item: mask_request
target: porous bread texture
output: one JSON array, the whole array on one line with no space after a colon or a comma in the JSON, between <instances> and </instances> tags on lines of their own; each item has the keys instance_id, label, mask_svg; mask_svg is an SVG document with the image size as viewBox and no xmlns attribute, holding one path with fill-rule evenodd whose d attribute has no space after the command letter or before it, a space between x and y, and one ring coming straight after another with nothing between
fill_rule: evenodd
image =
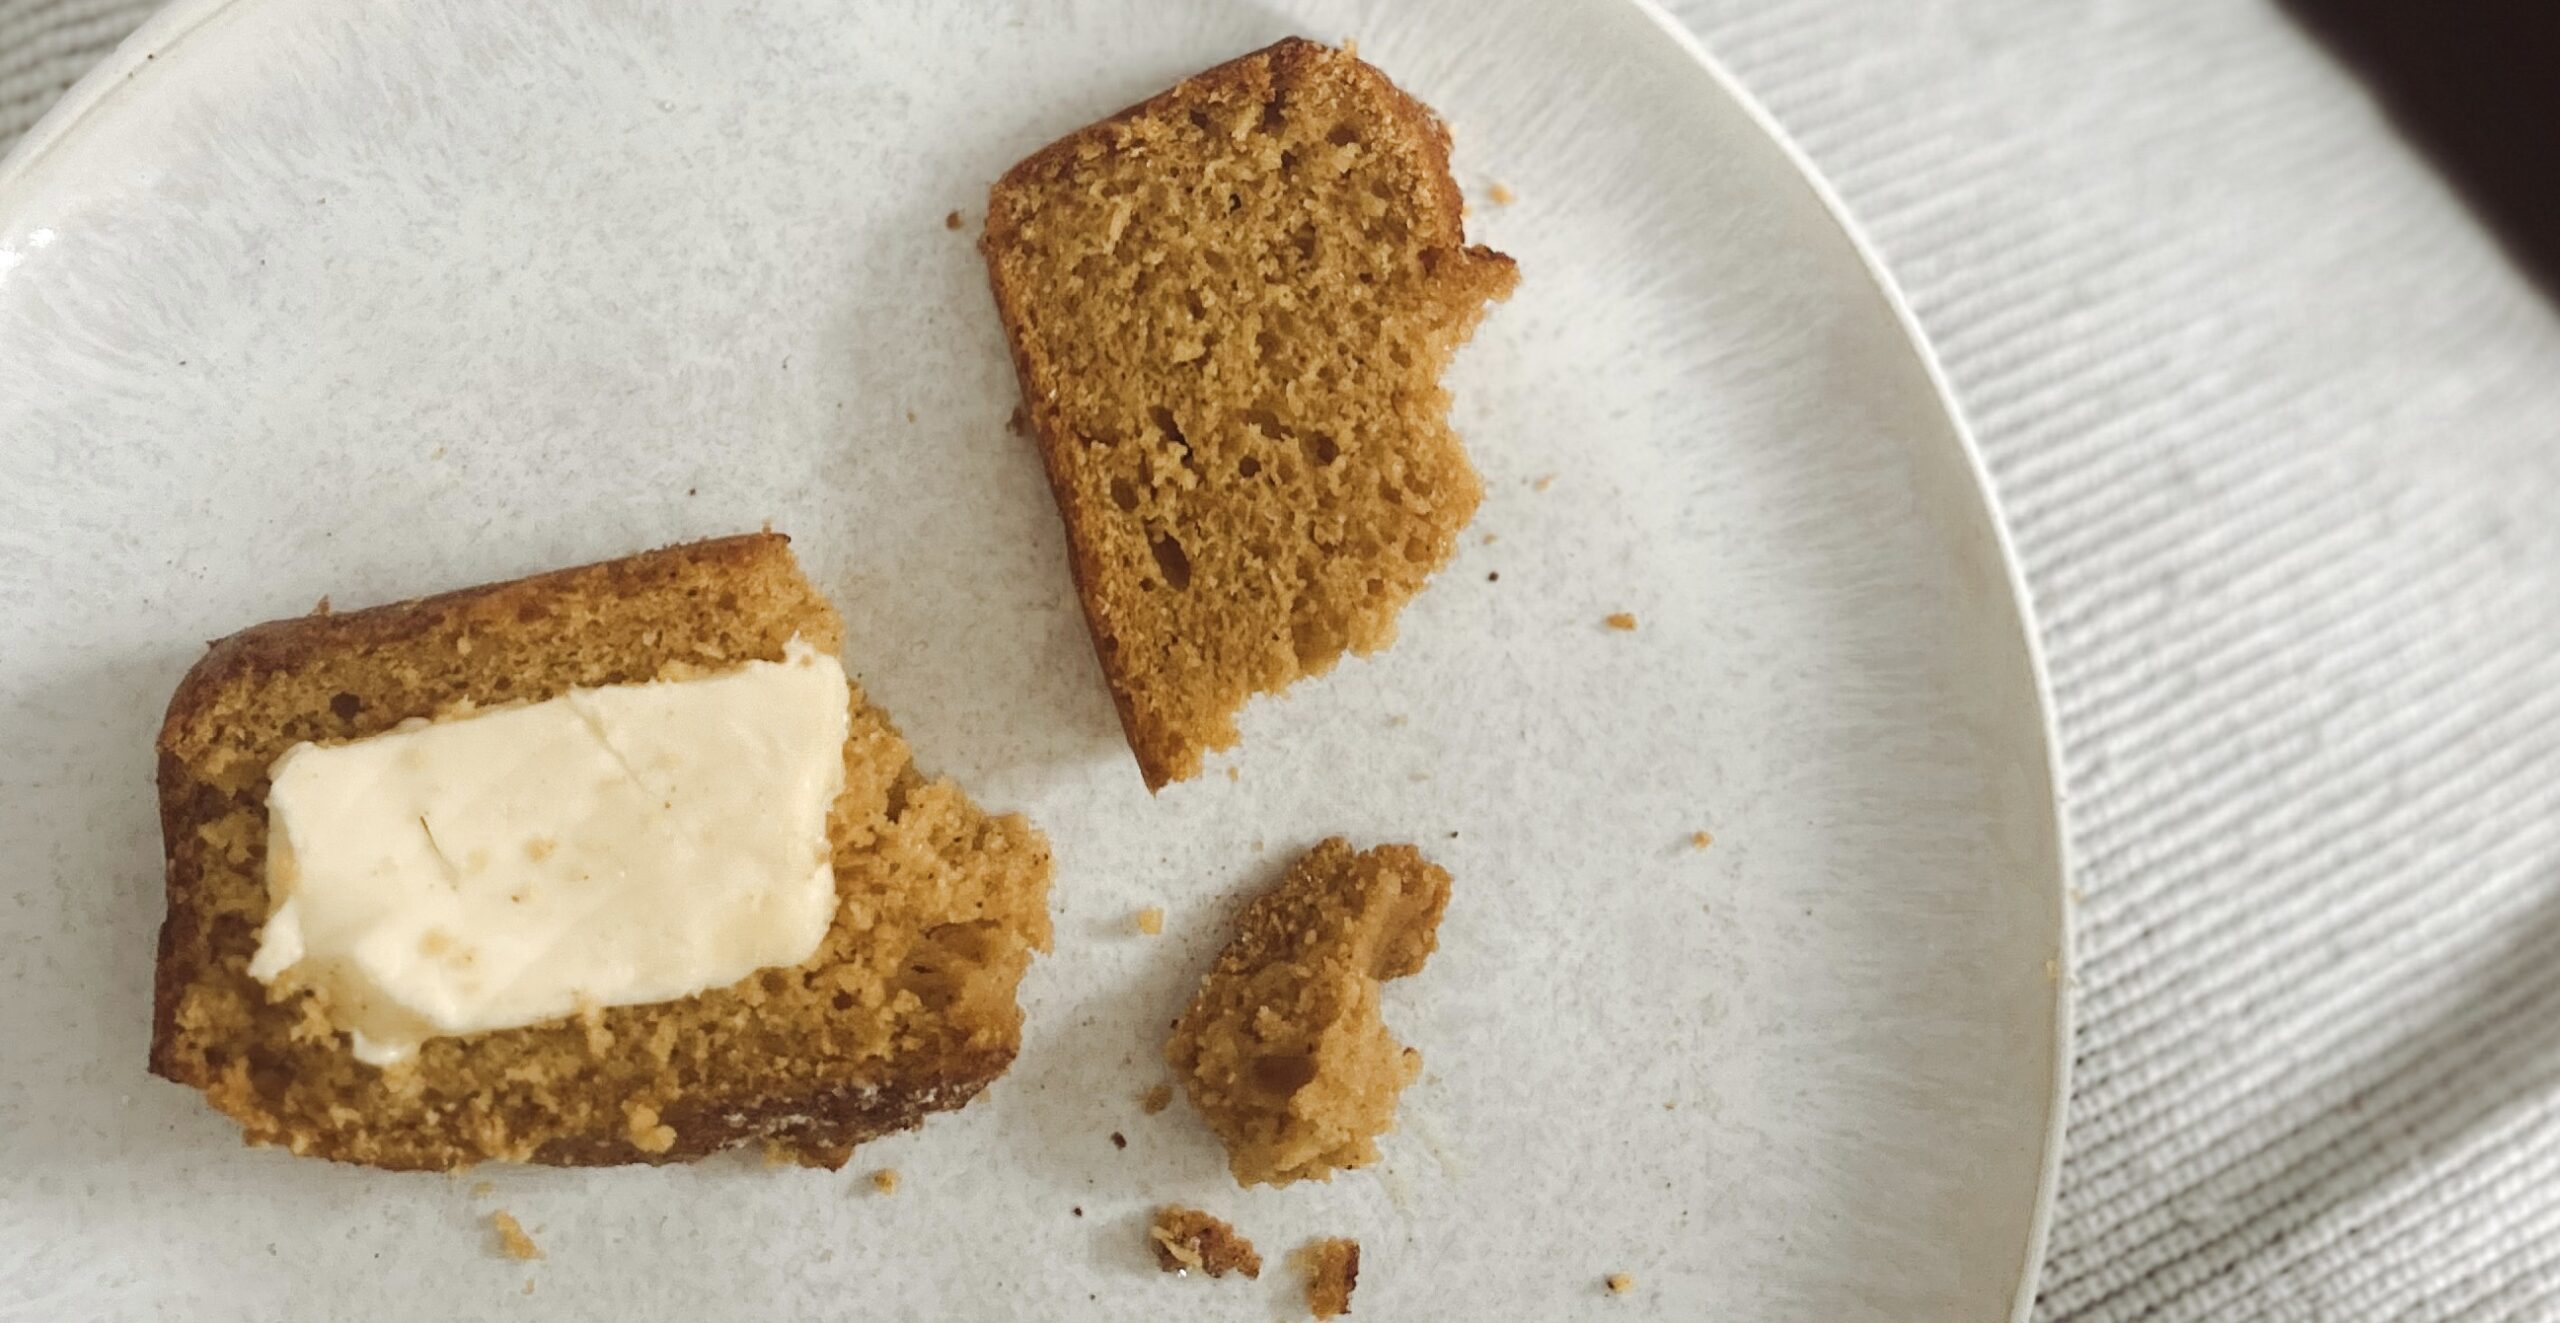
<instances>
[{"instance_id":1,"label":"porous bread texture","mask_svg":"<svg viewBox=\"0 0 2560 1323\"><path fill-rule=\"evenodd\" d=\"M1338 836L1324 841L1297 862L1277 886L1253 901L1164 1048L1192 1103L1225 1145L1232 1174L1240 1185L1282 1185L1377 1161L1375 1138L1393 1127L1398 1094L1420 1073L1420 1053L1397 1042L1380 1016L1380 981L1418 973L1436 945L1436 930L1449 896L1450 876L1409 845L1384 845L1357 854Z\"/></svg>"},{"instance_id":2,"label":"porous bread texture","mask_svg":"<svg viewBox=\"0 0 2560 1323\"><path fill-rule=\"evenodd\" d=\"M1466 243L1445 126L1426 108L1351 54L1293 38L1211 69L1134 108L1072 134L1019 163L994 186L982 245L1031 424L1065 526L1074 580L1127 737L1150 790L1197 773L1204 752L1232 745L1244 701L1391 642L1399 609L1449 557L1482 489L1449 422L1441 374L1491 302L1507 296L1517 279L1511 258Z\"/></svg>"},{"instance_id":3,"label":"porous bread texture","mask_svg":"<svg viewBox=\"0 0 2560 1323\"><path fill-rule=\"evenodd\" d=\"M838 616L802 575L783 536L768 533L712 540L371 610L269 622L216 642L176 690L157 746L168 907L160 939L150 1069L201 1090L257 1144L389 1168L447 1169L493 1159L576 1165L677 1161L756 1141L805 1163L839 1166L857 1143L966 1102L1007 1067L1021 1042L1015 987L1032 953L1049 944L1047 842L1019 816L986 816L953 784L917 773L904 740L854 686L845 786L829 817L839 909L811 959L675 1002L609 1008L530 1027L429 1040L411 1061L384 1070L359 1063L310 992L268 989L246 973L270 906L265 872L267 768L293 743L349 741L459 708L551 699L573 687L629 683L778 659L794 635L831 654L843 645Z\"/></svg>"}]
</instances>

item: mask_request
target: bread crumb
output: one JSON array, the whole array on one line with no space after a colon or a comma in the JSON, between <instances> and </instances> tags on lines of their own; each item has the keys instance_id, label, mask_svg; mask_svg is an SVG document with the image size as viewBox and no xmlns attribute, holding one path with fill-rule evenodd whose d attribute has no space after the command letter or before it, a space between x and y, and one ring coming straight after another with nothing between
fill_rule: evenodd
<instances>
[{"instance_id":1,"label":"bread crumb","mask_svg":"<svg viewBox=\"0 0 2560 1323\"><path fill-rule=\"evenodd\" d=\"M1496 534L1491 532L1487 532L1482 535L1480 544L1488 546L1493 545L1497 542L1498 538Z\"/></svg>"},{"instance_id":2,"label":"bread crumb","mask_svg":"<svg viewBox=\"0 0 2560 1323\"><path fill-rule=\"evenodd\" d=\"M484 1179L474 1183L470 1190L470 1195L475 1198L487 1197L495 1192L496 1188L494 1182Z\"/></svg>"},{"instance_id":3,"label":"bread crumb","mask_svg":"<svg viewBox=\"0 0 2560 1323\"><path fill-rule=\"evenodd\" d=\"M1489 186L1488 194L1491 201L1497 205L1508 206L1516 200L1516 194L1503 183L1496 181Z\"/></svg>"},{"instance_id":4,"label":"bread crumb","mask_svg":"<svg viewBox=\"0 0 2560 1323\"><path fill-rule=\"evenodd\" d=\"M519 1261L539 1260L547 1257L525 1231L519 1220L507 1211L499 1210L489 1214L489 1221L498 1238L501 1251L507 1258Z\"/></svg>"},{"instance_id":5,"label":"bread crumb","mask_svg":"<svg viewBox=\"0 0 2560 1323\"><path fill-rule=\"evenodd\" d=\"M954 231L962 230L965 223L962 213L957 210L951 210L944 219L944 225L947 230Z\"/></svg>"},{"instance_id":6,"label":"bread crumb","mask_svg":"<svg viewBox=\"0 0 2560 1323\"><path fill-rule=\"evenodd\" d=\"M1360 1247L1357 1241L1349 1238L1327 1238L1312 1242L1295 1252L1293 1259L1306 1276L1305 1291L1307 1305L1314 1318L1329 1319L1350 1312L1350 1299L1357 1283L1360 1264Z\"/></svg>"},{"instance_id":7,"label":"bread crumb","mask_svg":"<svg viewBox=\"0 0 2560 1323\"><path fill-rule=\"evenodd\" d=\"M1603 1281L1610 1295L1623 1295L1628 1293L1634 1288L1635 1280L1631 1274L1621 1272L1609 1274Z\"/></svg>"},{"instance_id":8,"label":"bread crumb","mask_svg":"<svg viewBox=\"0 0 2560 1323\"><path fill-rule=\"evenodd\" d=\"M1227 778L1232 782L1236 782L1240 780L1240 773L1238 767L1231 765L1225 769Z\"/></svg>"},{"instance_id":9,"label":"bread crumb","mask_svg":"<svg viewBox=\"0 0 2560 1323\"><path fill-rule=\"evenodd\" d=\"M528 1278L523 1284L521 1292L524 1295L529 1296L535 1293L535 1283L533 1279Z\"/></svg>"},{"instance_id":10,"label":"bread crumb","mask_svg":"<svg viewBox=\"0 0 2560 1323\"><path fill-rule=\"evenodd\" d=\"M1141 1099L1141 1111L1147 1115L1160 1114L1169 1107L1173 1096L1173 1090L1170 1084L1160 1082L1147 1090Z\"/></svg>"},{"instance_id":11,"label":"bread crumb","mask_svg":"<svg viewBox=\"0 0 2560 1323\"><path fill-rule=\"evenodd\" d=\"M1604 623L1611 629L1625 632L1634 631L1639 626L1636 617L1630 612L1617 612L1606 617Z\"/></svg>"},{"instance_id":12,"label":"bread crumb","mask_svg":"<svg viewBox=\"0 0 2560 1323\"><path fill-rule=\"evenodd\" d=\"M1688 839L1690 845L1694 848L1704 850L1713 844L1713 836L1708 832L1703 830L1693 831Z\"/></svg>"},{"instance_id":13,"label":"bread crumb","mask_svg":"<svg viewBox=\"0 0 2560 1323\"><path fill-rule=\"evenodd\" d=\"M1558 475L1551 473L1539 477L1532 482L1533 491L1543 492L1549 489Z\"/></svg>"},{"instance_id":14,"label":"bread crumb","mask_svg":"<svg viewBox=\"0 0 2560 1323\"><path fill-rule=\"evenodd\" d=\"M871 1184L880 1195L894 1195L898 1190L901 1179L899 1172L893 1168L881 1168L871 1173L870 1178Z\"/></svg>"},{"instance_id":15,"label":"bread crumb","mask_svg":"<svg viewBox=\"0 0 2560 1323\"><path fill-rule=\"evenodd\" d=\"M431 452L429 457L431 461L439 461L445 457L447 453L447 447L439 445Z\"/></svg>"},{"instance_id":16,"label":"bread crumb","mask_svg":"<svg viewBox=\"0 0 2560 1323\"><path fill-rule=\"evenodd\" d=\"M2057 958L2048 957L2043 963L2044 977L2049 982L2056 982L2059 978L2059 963Z\"/></svg>"},{"instance_id":17,"label":"bread crumb","mask_svg":"<svg viewBox=\"0 0 2560 1323\"><path fill-rule=\"evenodd\" d=\"M1128 1146L1128 1141L1124 1133L1119 1131L1113 1131L1110 1136L1110 1140L1116 1149L1125 1150Z\"/></svg>"},{"instance_id":18,"label":"bread crumb","mask_svg":"<svg viewBox=\"0 0 2560 1323\"><path fill-rule=\"evenodd\" d=\"M1159 1207L1149 1230L1150 1245L1161 1272L1184 1274L1196 1270L1219 1278L1233 1270L1250 1279L1258 1279L1262 1261L1251 1243L1226 1222L1203 1211L1175 1205Z\"/></svg>"},{"instance_id":19,"label":"bread crumb","mask_svg":"<svg viewBox=\"0 0 2560 1323\"><path fill-rule=\"evenodd\" d=\"M1150 906L1138 910L1134 917L1134 926L1139 933L1146 935L1157 935L1163 932L1165 913L1161 907Z\"/></svg>"},{"instance_id":20,"label":"bread crumb","mask_svg":"<svg viewBox=\"0 0 2560 1323\"><path fill-rule=\"evenodd\" d=\"M911 424L916 422L918 418L917 414L913 409L905 411L905 420Z\"/></svg>"},{"instance_id":21,"label":"bread crumb","mask_svg":"<svg viewBox=\"0 0 2560 1323\"><path fill-rule=\"evenodd\" d=\"M323 595L317 601L310 614L319 617L326 617L333 614L330 596Z\"/></svg>"}]
</instances>

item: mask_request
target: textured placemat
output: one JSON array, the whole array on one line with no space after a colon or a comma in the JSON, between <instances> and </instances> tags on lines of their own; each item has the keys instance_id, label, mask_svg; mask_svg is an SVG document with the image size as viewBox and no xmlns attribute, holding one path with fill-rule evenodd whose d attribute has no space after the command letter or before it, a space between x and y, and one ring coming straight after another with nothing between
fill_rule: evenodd
<instances>
[{"instance_id":1,"label":"textured placemat","mask_svg":"<svg viewBox=\"0 0 2560 1323\"><path fill-rule=\"evenodd\" d=\"M2040 1311L2052 1319L2560 1318L2560 318L2534 295L2352 84L2268 7L2225 0L1675 0L1677 10L1773 109L1842 191L1918 307L1988 453L2037 596L2055 674L2079 863L2080 1021L2070 1143ZM0 144L14 137L153 6L121 0L0 0Z\"/></svg>"}]
</instances>

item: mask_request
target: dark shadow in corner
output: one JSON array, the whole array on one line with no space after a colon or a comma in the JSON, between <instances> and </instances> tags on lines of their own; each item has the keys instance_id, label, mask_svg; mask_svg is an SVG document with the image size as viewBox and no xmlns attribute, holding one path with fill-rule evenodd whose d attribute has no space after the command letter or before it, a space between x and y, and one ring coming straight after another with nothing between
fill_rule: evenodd
<instances>
[{"instance_id":1,"label":"dark shadow in corner","mask_svg":"<svg viewBox=\"0 0 2560 1323\"><path fill-rule=\"evenodd\" d=\"M2560 136L2560 5L2547 0L2476 0L2455 4L2422 4L2401 0L2278 0L2282 8L2361 76L2400 128L2454 184L2548 297L2560 300Z\"/></svg>"}]
</instances>

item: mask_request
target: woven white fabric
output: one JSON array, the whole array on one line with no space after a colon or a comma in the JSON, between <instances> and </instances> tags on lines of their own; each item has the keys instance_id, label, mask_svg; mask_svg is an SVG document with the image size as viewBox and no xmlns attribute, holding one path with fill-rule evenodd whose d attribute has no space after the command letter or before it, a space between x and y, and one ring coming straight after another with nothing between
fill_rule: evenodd
<instances>
[{"instance_id":1,"label":"woven white fabric","mask_svg":"<svg viewBox=\"0 0 2560 1323\"><path fill-rule=\"evenodd\" d=\"M2039 1309L2045 1319L2560 1318L2560 317L2528 287L2358 90L2268 5L2231 0L1673 0L1678 11L1765 101L1835 182L1913 299L1987 451L2040 607L2058 694L2080 894L2080 1022L2070 1144ZM131 0L0 0L0 145L151 8Z\"/></svg>"}]
</instances>

